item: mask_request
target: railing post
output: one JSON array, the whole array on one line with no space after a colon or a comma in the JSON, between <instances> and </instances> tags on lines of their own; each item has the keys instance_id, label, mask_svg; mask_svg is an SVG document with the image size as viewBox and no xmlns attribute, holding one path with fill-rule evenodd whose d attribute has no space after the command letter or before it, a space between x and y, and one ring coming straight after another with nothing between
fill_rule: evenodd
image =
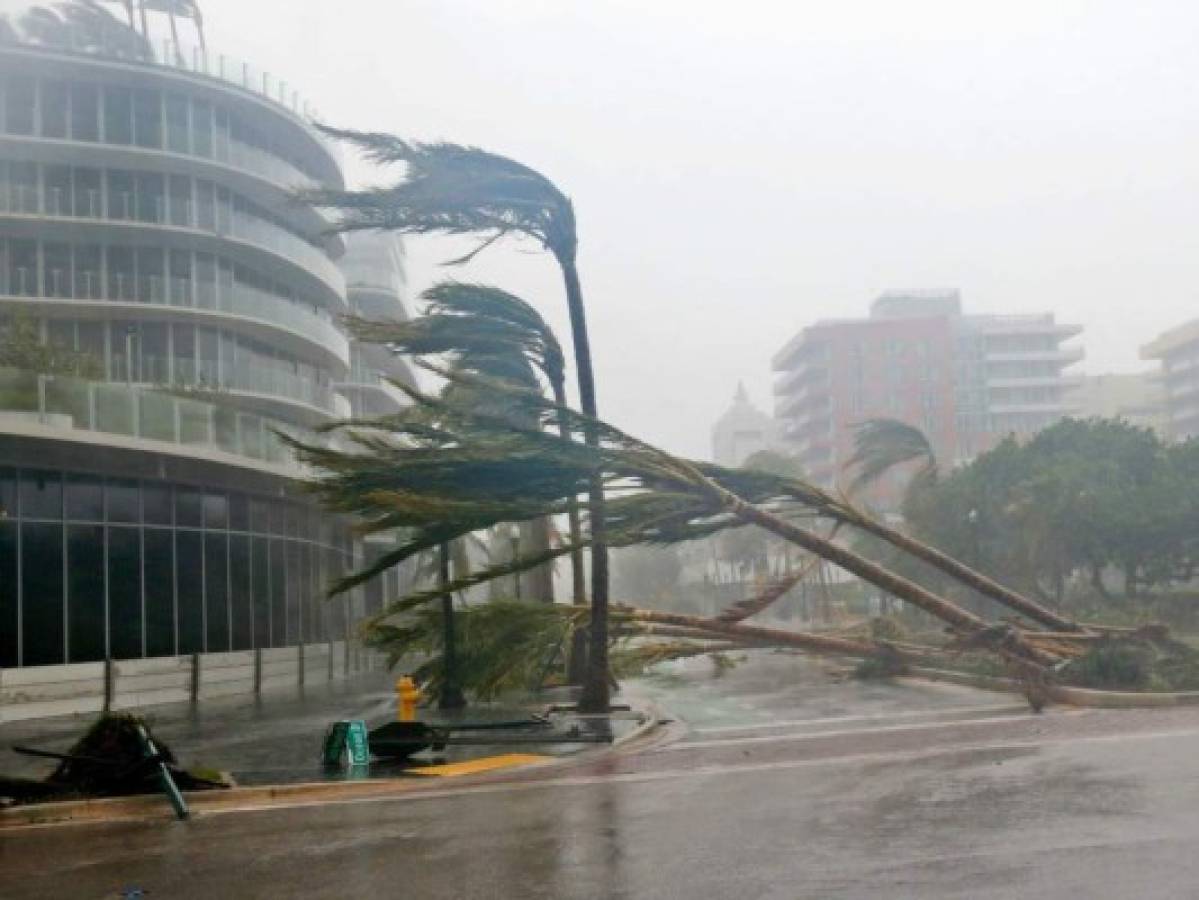
<instances>
[{"instance_id":1,"label":"railing post","mask_svg":"<svg viewBox=\"0 0 1199 900\"><path fill-rule=\"evenodd\" d=\"M260 696L262 688L262 647L256 647L254 653L254 680L253 689L255 696Z\"/></svg>"},{"instance_id":2,"label":"railing post","mask_svg":"<svg viewBox=\"0 0 1199 900\"><path fill-rule=\"evenodd\" d=\"M199 653L191 653L191 662L190 693L190 701L193 705L198 702L201 676L201 662Z\"/></svg>"},{"instance_id":3,"label":"railing post","mask_svg":"<svg viewBox=\"0 0 1199 900\"><path fill-rule=\"evenodd\" d=\"M351 623L352 607L348 595L343 595L343 611L344 635L343 639L344 643L344 661L343 668L345 677L348 678L351 670L350 660L351 646ZM355 649L355 661L356 659L356 647Z\"/></svg>"},{"instance_id":4,"label":"railing post","mask_svg":"<svg viewBox=\"0 0 1199 900\"><path fill-rule=\"evenodd\" d=\"M114 693L114 666L111 656L106 656L104 663L103 696L103 712L106 714L111 711Z\"/></svg>"},{"instance_id":5,"label":"railing post","mask_svg":"<svg viewBox=\"0 0 1199 900\"><path fill-rule=\"evenodd\" d=\"M298 666L298 679L297 683L300 688L304 687L305 679L305 660L304 645L302 639L297 646Z\"/></svg>"}]
</instances>

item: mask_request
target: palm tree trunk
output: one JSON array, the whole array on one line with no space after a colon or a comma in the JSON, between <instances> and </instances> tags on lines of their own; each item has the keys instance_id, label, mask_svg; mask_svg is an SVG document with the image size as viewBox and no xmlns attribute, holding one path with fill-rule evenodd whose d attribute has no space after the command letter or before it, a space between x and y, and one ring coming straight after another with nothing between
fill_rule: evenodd
<instances>
[{"instance_id":1,"label":"palm tree trunk","mask_svg":"<svg viewBox=\"0 0 1199 900\"><path fill-rule=\"evenodd\" d=\"M884 591L907 601L945 622L963 634L970 635L988 629L988 624L981 618L942 598L864 557L748 503L708 479L704 479L706 489L729 511L745 522L756 525L785 539L860 577ZM1017 635L1013 635L1013 645L1020 655L1040 665L1051 665L1058 661L1055 657L1031 646Z\"/></svg>"},{"instance_id":2,"label":"palm tree trunk","mask_svg":"<svg viewBox=\"0 0 1199 900\"><path fill-rule=\"evenodd\" d=\"M555 603L553 579L553 563L549 563L529 570L525 575L525 583L527 587L527 597L531 600L550 604ZM550 521L545 517L522 524L522 544L528 547L531 552L540 553L550 550L551 542Z\"/></svg>"},{"instance_id":3,"label":"palm tree trunk","mask_svg":"<svg viewBox=\"0 0 1199 900\"><path fill-rule=\"evenodd\" d=\"M578 501L572 497L568 503L568 528L571 545L577 548L570 555L572 583L572 603L577 606L587 606L585 561L582 546L582 534ZM568 661L567 682L578 686L583 683L586 673L587 643L587 631L580 628L572 633L572 646ZM556 378L551 385L556 405L563 408L568 405L564 381ZM559 428L563 439L568 442L572 439L569 425L564 416L559 421Z\"/></svg>"},{"instance_id":4,"label":"palm tree trunk","mask_svg":"<svg viewBox=\"0 0 1199 900\"><path fill-rule=\"evenodd\" d=\"M452 592L447 592L442 595L442 612L443 642L442 653L443 675L439 703L440 709L459 709L466 705L465 697L458 683L455 628ZM450 583L450 546L444 543L439 546L438 573L439 585L443 587Z\"/></svg>"},{"instance_id":5,"label":"palm tree trunk","mask_svg":"<svg viewBox=\"0 0 1199 900\"><path fill-rule=\"evenodd\" d=\"M589 647L586 676L578 704L580 711L591 713L607 712L610 704L608 646L609 564L606 537L606 519L602 476L598 472L591 480L588 503L591 534L591 613L589 627ZM593 419L598 418L592 361L582 291L573 252L559 255L567 298L582 413ZM585 427L585 443L593 448L599 445L598 430L589 424Z\"/></svg>"},{"instance_id":6,"label":"palm tree trunk","mask_svg":"<svg viewBox=\"0 0 1199 900\"><path fill-rule=\"evenodd\" d=\"M568 504L568 527L571 544L578 548L570 554L572 581L572 604L577 605L587 605L585 560L582 548L582 533L577 499L571 498ZM552 385L555 405L565 408L568 404L565 385L561 380L555 380ZM572 439L569 425L565 417L559 419L559 428L562 438L568 442Z\"/></svg>"},{"instance_id":7,"label":"palm tree trunk","mask_svg":"<svg viewBox=\"0 0 1199 900\"><path fill-rule=\"evenodd\" d=\"M1030 599L1021 595L931 546L893 529L867 516L846 519L846 522L881 539L912 556L929 564L981 594L1032 620L1057 631L1082 631L1077 623Z\"/></svg>"},{"instance_id":8,"label":"palm tree trunk","mask_svg":"<svg viewBox=\"0 0 1199 900\"><path fill-rule=\"evenodd\" d=\"M878 643L803 632L746 625L741 623L729 623L690 615L617 607L617 614L638 622L650 622L718 635L724 635L754 643L764 643L784 645L822 654L855 657L873 657L884 650Z\"/></svg>"}]
</instances>

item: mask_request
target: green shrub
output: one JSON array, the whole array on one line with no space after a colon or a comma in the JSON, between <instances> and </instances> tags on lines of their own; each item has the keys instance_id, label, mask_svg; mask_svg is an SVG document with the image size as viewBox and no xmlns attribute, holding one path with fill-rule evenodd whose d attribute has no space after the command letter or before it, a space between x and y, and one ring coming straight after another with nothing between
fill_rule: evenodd
<instances>
[{"instance_id":1,"label":"green shrub","mask_svg":"<svg viewBox=\"0 0 1199 900\"><path fill-rule=\"evenodd\" d=\"M1084 687L1121 690L1143 690L1149 687L1154 678L1154 654L1152 648L1141 643L1129 641L1103 641L1098 643L1083 656L1071 663L1065 670L1068 680L1073 684Z\"/></svg>"}]
</instances>

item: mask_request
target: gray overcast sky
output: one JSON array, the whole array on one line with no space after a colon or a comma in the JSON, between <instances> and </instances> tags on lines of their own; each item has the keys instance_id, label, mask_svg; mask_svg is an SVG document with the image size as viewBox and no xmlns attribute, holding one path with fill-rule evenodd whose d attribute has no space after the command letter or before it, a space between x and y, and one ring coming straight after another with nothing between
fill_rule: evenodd
<instances>
[{"instance_id":1,"label":"gray overcast sky","mask_svg":"<svg viewBox=\"0 0 1199 900\"><path fill-rule=\"evenodd\" d=\"M299 88L336 124L482 145L539 167L574 197L580 215L581 265L593 332L601 411L614 422L678 451L706 456L710 426L743 378L760 406L770 405L769 357L795 330L820 317L861 315L877 292L896 287L960 287L969 312L1055 311L1061 319L1085 324L1086 372L1139 370L1138 346L1195 313L1199 284L1199 53L1194 52L1199 6L1191 0L904 2L666 2L662 0L347 0L297 3L278 0L203 0L211 47L251 59ZM461 276L489 280L529 296L566 332L556 269L530 246L493 248ZM452 248L428 239L410 242L414 290L427 286Z\"/></svg>"}]
</instances>

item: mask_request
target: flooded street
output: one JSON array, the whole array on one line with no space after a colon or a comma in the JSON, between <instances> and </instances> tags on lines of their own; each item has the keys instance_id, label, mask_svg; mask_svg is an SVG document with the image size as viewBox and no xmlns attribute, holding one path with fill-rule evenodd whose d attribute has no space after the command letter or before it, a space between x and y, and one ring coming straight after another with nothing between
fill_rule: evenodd
<instances>
[{"instance_id":1,"label":"flooded street","mask_svg":"<svg viewBox=\"0 0 1199 900\"><path fill-rule=\"evenodd\" d=\"M1199 711L1053 711L1033 716L1003 696L921 683L884 684L841 681L797 657L762 653L717 680L702 661L636 684L632 690L678 717L662 738L581 764L498 782L443 787L397 800L363 801L204 816L190 823L122 824L29 829L0 836L0 867L5 898L120 897L122 889L141 888L151 897L340 897L366 891L425 898L952 897L1186 897L1198 874L1199 784L1191 773L1199 742Z\"/></svg>"}]
</instances>

